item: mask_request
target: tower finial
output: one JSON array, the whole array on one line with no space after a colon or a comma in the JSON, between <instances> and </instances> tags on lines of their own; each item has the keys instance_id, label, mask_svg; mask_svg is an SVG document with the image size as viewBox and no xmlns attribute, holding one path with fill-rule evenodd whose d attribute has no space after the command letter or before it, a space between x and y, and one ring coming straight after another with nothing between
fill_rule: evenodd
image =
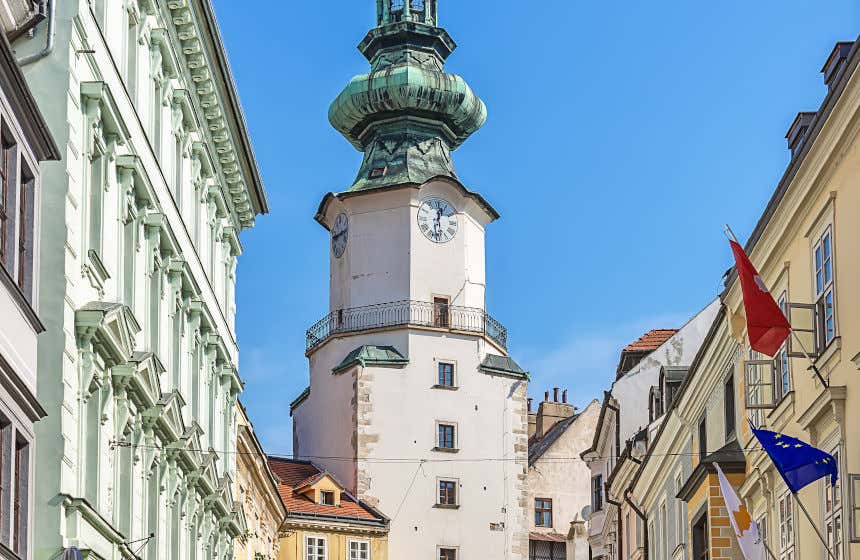
<instances>
[{"instance_id":1,"label":"tower finial","mask_svg":"<svg viewBox=\"0 0 860 560\"><path fill-rule=\"evenodd\" d=\"M377 26L381 27L394 23L405 21L409 21L427 24L434 27L438 25L437 10L437 0L377 0Z\"/></svg>"}]
</instances>

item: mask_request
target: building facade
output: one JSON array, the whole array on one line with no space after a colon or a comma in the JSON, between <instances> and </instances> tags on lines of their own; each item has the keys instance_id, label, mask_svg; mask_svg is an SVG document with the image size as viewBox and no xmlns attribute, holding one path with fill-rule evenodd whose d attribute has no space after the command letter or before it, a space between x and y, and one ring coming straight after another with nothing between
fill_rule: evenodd
<instances>
[{"instance_id":1,"label":"building facade","mask_svg":"<svg viewBox=\"0 0 860 560\"><path fill-rule=\"evenodd\" d=\"M279 555L281 528L286 516L286 511L280 496L275 477L270 468L268 459L265 454L242 404L238 401L236 415L237 421L236 469L234 489L234 499L240 509L243 526L242 534L235 540L234 552L236 560L276 560Z\"/></svg>"},{"instance_id":2,"label":"building facade","mask_svg":"<svg viewBox=\"0 0 860 560\"><path fill-rule=\"evenodd\" d=\"M329 120L365 156L356 180L345 192L325 195L316 218L331 234L330 313L308 331L309 390L293 403L296 456L313 458L359 498L391 518L389 545L391 558L419 557L446 560L477 557L525 558L528 553L526 490L527 439L526 374L507 354L507 331L485 311L485 227L500 216L482 196L465 188L453 169L451 153L485 122L486 108L462 78L443 72L444 62L456 44L437 24L437 2L377 0L378 20L359 47L371 64L371 73L354 77L330 108ZM478 459L494 459L492 468Z\"/></svg>"},{"instance_id":3,"label":"building facade","mask_svg":"<svg viewBox=\"0 0 860 560\"><path fill-rule=\"evenodd\" d=\"M39 162L59 159L59 153L21 72L8 40L24 32L39 21L38 6L31 2L1 1L0 6L0 148L0 557L28 560L33 557L34 479L35 424L48 413L37 398L37 370L38 336L45 329L39 317L38 286L40 263L39 254L41 225L38 210L43 188Z\"/></svg>"},{"instance_id":4,"label":"building facade","mask_svg":"<svg viewBox=\"0 0 860 560\"><path fill-rule=\"evenodd\" d=\"M860 48L857 41L836 44L823 69L828 92L818 111L799 113L786 136L792 160L746 245L746 251L796 332L773 357L759 355L749 348L741 289L734 270L727 275L721 311L672 403L629 489L647 508L658 535L662 529L652 506L665 500L668 510L686 511L671 542L684 551L684 558L741 559L720 493L714 463L719 464L745 504L770 550L778 560L828 558L828 551L840 560L860 557L860 450L849 429L855 421L853 396L860 364L857 290L853 288L860 279L860 269L851 257L857 233L855 215L860 191L854 179L860 169L857 117L860 112ZM807 486L798 494L827 543L827 550L806 520L767 455L759 449L748 423L802 439L835 455L841 480L834 488L824 479ZM662 558L664 550L658 544L649 547L649 558ZM673 473L680 473L674 484L664 484ZM811 364L821 372L822 380L812 373ZM681 453L691 458L686 466Z\"/></svg>"},{"instance_id":5,"label":"building facade","mask_svg":"<svg viewBox=\"0 0 860 560\"><path fill-rule=\"evenodd\" d=\"M622 350L616 375L611 391L606 393L590 447L581 454L591 470L591 506L588 521L588 538L593 558L619 560L644 551L646 522L640 508L620 483L632 476L627 470L631 461L635 463L646 448L663 414L663 401L653 389L662 383L677 389L677 374L685 370L696 356L720 307L719 300L714 300L679 329L657 329L650 331Z\"/></svg>"},{"instance_id":6,"label":"building facade","mask_svg":"<svg viewBox=\"0 0 860 560\"><path fill-rule=\"evenodd\" d=\"M256 215L267 211L266 200L210 3L205 0L73 0L47 3L47 21L16 42L16 51L27 60L26 76L61 152L61 162L43 166L40 212L42 225L39 313L46 329L39 339L37 396L50 415L36 427L35 558L56 558L65 547L78 547L87 558L216 559L232 557L233 539L241 533L241 519L232 499L235 470L235 402L241 388L234 328L236 260L241 252L238 232L252 226Z\"/></svg>"},{"instance_id":7,"label":"building facade","mask_svg":"<svg viewBox=\"0 0 860 560\"><path fill-rule=\"evenodd\" d=\"M601 408L600 403L595 400L579 413L566 400L566 390L559 401L558 389L554 389L552 398L548 392L535 413L530 413L529 466L527 482L529 508L529 560L589 560L589 550L586 521L591 498L589 492L591 472L587 465L579 456L591 443Z\"/></svg>"},{"instance_id":8,"label":"building facade","mask_svg":"<svg viewBox=\"0 0 860 560\"><path fill-rule=\"evenodd\" d=\"M388 560L388 542L389 520L376 509L353 496L336 477L309 461L269 457L269 463L275 475L280 496L287 513L280 528L279 560Z\"/></svg>"}]
</instances>

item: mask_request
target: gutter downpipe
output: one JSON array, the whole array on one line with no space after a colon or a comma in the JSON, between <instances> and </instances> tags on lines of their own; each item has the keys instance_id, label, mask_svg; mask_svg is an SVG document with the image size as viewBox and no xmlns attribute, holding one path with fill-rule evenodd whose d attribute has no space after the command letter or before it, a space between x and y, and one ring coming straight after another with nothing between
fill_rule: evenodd
<instances>
[{"instance_id":1,"label":"gutter downpipe","mask_svg":"<svg viewBox=\"0 0 860 560\"><path fill-rule=\"evenodd\" d=\"M18 64L23 67L46 57L50 55L54 48L56 29L56 0L44 0L48 5L48 20L46 44L42 50L17 60Z\"/></svg>"},{"instance_id":2,"label":"gutter downpipe","mask_svg":"<svg viewBox=\"0 0 860 560\"><path fill-rule=\"evenodd\" d=\"M612 500L609 496L608 488L608 484L604 482L604 493L606 496L607 503L615 506L617 510L618 543L619 558L624 549L623 544L622 518L621 509L622 503L617 501Z\"/></svg>"},{"instance_id":3,"label":"gutter downpipe","mask_svg":"<svg viewBox=\"0 0 860 560\"><path fill-rule=\"evenodd\" d=\"M647 517L633 502L630 497L631 491L629 488L625 493L625 500L628 504L642 521L643 525L642 531L643 539L643 560L648 560L649 556L649 542L647 521Z\"/></svg>"}]
</instances>

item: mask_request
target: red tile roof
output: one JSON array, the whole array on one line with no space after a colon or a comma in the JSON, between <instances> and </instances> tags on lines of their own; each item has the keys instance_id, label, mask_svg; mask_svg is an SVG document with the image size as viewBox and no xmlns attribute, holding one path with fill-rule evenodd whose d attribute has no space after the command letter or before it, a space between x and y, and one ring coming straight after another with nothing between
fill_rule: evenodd
<instances>
[{"instance_id":1,"label":"red tile roof","mask_svg":"<svg viewBox=\"0 0 860 560\"><path fill-rule=\"evenodd\" d=\"M645 334L637 340L626 347L623 351L653 351L657 349L671 337L678 332L678 329L653 329Z\"/></svg>"},{"instance_id":2,"label":"red tile roof","mask_svg":"<svg viewBox=\"0 0 860 560\"><path fill-rule=\"evenodd\" d=\"M357 500L344 491L341 495L340 506L331 506L319 504L305 496L294 492L294 490L313 482L320 478L327 473L309 462L296 460L268 457L270 468L275 476L279 493L289 516L293 514L303 514L335 516L366 521L369 520L383 522L387 521L382 515Z\"/></svg>"}]
</instances>

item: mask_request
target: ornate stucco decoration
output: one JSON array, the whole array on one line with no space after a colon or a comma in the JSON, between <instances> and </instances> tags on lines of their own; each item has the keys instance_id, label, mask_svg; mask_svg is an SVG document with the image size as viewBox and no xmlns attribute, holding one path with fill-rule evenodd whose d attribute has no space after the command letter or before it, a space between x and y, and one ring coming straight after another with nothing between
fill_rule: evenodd
<instances>
[{"instance_id":1,"label":"ornate stucco decoration","mask_svg":"<svg viewBox=\"0 0 860 560\"><path fill-rule=\"evenodd\" d=\"M211 146L216 169L232 214L242 229L253 226L256 214L268 212L268 207L240 105L215 21L208 3L195 0L169 0L166 5L170 15L170 36L182 48L178 63L191 77L193 91L187 101L200 109L196 113L204 116L206 120L200 127Z\"/></svg>"},{"instance_id":2,"label":"ornate stucco decoration","mask_svg":"<svg viewBox=\"0 0 860 560\"><path fill-rule=\"evenodd\" d=\"M436 2L401 3L398 10L390 0L378 0L378 27L370 31L358 47L371 64L371 72L354 77L332 104L329 111L329 121L357 149L365 154L359 173L350 191L366 190L407 183L421 184L437 176L457 177L450 154L485 123L486 106L460 76L444 72L444 62L457 46L445 30L436 26L437 18Z\"/></svg>"}]
</instances>

